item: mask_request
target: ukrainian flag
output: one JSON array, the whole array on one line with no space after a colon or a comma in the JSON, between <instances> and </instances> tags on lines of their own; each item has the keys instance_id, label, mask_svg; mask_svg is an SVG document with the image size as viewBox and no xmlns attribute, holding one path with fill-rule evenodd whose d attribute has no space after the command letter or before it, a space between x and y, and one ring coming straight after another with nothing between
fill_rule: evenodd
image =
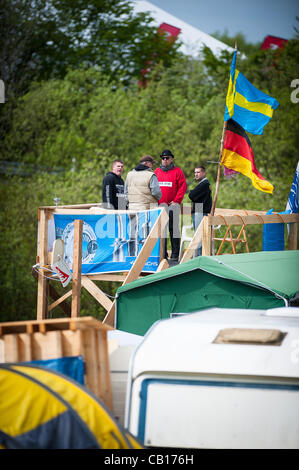
<instances>
[{"instance_id":1,"label":"ukrainian flag","mask_svg":"<svg viewBox=\"0 0 299 470\"><path fill-rule=\"evenodd\" d=\"M231 71L229 85L226 100L226 106L224 120L227 121L232 118L246 131L255 134L263 134L263 129L273 116L273 112L279 105L278 101L274 98L260 91L249 82L243 74L236 70L236 58L237 52L235 50L231 66Z\"/></svg>"}]
</instances>

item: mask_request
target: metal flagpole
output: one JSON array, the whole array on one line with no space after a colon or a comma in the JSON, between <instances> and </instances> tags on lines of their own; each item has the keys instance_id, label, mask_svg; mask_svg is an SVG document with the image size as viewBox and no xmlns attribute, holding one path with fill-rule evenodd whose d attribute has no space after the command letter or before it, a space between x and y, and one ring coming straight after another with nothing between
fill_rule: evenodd
<instances>
[{"instance_id":1,"label":"metal flagpole","mask_svg":"<svg viewBox=\"0 0 299 470\"><path fill-rule=\"evenodd\" d=\"M214 199L212 204L211 215L214 215L216 205L218 194L220 184L221 170L220 162L221 162L224 144L225 134L226 133L227 121L224 121L223 129L222 134L221 142L220 147L220 152L218 164L217 176L215 192Z\"/></svg>"}]
</instances>

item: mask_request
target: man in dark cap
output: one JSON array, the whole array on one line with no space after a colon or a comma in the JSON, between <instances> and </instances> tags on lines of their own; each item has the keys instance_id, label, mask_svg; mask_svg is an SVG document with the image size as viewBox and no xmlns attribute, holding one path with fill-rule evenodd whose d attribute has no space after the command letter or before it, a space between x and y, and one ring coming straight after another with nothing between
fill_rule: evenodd
<instances>
[{"instance_id":1,"label":"man in dark cap","mask_svg":"<svg viewBox=\"0 0 299 470\"><path fill-rule=\"evenodd\" d=\"M181 168L174 165L174 156L170 150L166 148L161 154L161 166L155 170L162 193L162 197L159 201L159 205L164 205L167 209L169 217L169 229L171 245L171 260L177 261L179 256L180 242L180 205L187 190L187 186L185 176ZM167 238L165 238L165 251L164 256L168 259L167 248Z\"/></svg>"},{"instance_id":2,"label":"man in dark cap","mask_svg":"<svg viewBox=\"0 0 299 470\"><path fill-rule=\"evenodd\" d=\"M141 158L138 165L133 170L128 173L124 188L125 196L129 204L128 209L131 210L148 210L158 206L158 202L162 195L160 187L156 176L153 170L153 168L156 162L154 160L149 154Z\"/></svg>"}]
</instances>

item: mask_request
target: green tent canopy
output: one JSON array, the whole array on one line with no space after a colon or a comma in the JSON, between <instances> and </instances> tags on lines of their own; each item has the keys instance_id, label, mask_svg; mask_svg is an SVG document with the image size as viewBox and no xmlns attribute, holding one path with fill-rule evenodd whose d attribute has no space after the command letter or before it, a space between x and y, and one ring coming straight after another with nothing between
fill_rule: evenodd
<instances>
[{"instance_id":1,"label":"green tent canopy","mask_svg":"<svg viewBox=\"0 0 299 470\"><path fill-rule=\"evenodd\" d=\"M184 263L124 285L117 290L116 299L116 329L140 335L144 335L154 322L161 319L170 317L175 313L187 313L212 307L254 309L267 309L290 305L290 301L299 290L299 251L292 250L288 251L260 252L231 255L211 256L201 256Z\"/></svg>"}]
</instances>

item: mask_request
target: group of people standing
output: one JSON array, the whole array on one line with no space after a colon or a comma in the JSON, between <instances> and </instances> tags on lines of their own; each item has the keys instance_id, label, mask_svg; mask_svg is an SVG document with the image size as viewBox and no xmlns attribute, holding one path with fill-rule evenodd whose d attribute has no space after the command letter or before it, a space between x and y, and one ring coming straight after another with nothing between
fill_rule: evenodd
<instances>
[{"instance_id":1,"label":"group of people standing","mask_svg":"<svg viewBox=\"0 0 299 470\"><path fill-rule=\"evenodd\" d=\"M138 164L133 170L129 171L125 183L121 176L124 169L124 163L120 160L114 160L111 171L104 178L102 188L102 200L107 208L119 210L126 209L139 211L152 209L158 206L165 207L169 217L169 230L171 245L171 260L178 261L180 246L180 220L181 204L187 189L186 179L182 169L174 164L174 154L167 148L160 154L161 164L154 170L156 163L151 155L146 155L141 158ZM194 229L197 228L203 216L211 212L212 200L210 184L207 178L204 165L197 165L194 172L196 186L187 193L192 203L192 216ZM168 259L167 244L167 236L165 240L164 258Z\"/></svg>"}]
</instances>

